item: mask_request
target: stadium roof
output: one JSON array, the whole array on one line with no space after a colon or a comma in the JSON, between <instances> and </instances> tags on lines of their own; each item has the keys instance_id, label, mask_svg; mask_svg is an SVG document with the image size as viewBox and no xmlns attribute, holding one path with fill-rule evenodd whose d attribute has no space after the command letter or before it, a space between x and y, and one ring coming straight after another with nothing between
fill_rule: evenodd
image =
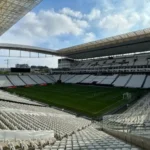
<instances>
[{"instance_id":1,"label":"stadium roof","mask_svg":"<svg viewBox=\"0 0 150 150\"><path fill-rule=\"evenodd\" d=\"M58 56L59 54L57 52L50 49L43 48L31 46L22 45L14 44L6 44L0 43L0 49L13 50L25 51L30 52L42 53L43 54L54 55Z\"/></svg>"},{"instance_id":2,"label":"stadium roof","mask_svg":"<svg viewBox=\"0 0 150 150\"><path fill-rule=\"evenodd\" d=\"M1 35L11 27L19 20L31 10L38 4L43 0L0 0L0 35Z\"/></svg>"},{"instance_id":3,"label":"stadium roof","mask_svg":"<svg viewBox=\"0 0 150 150\"><path fill-rule=\"evenodd\" d=\"M43 48L30 46L14 44L5 44L1 43L0 45L0 49L15 50L19 50L24 51L41 53L46 54L59 56L66 57L73 59L82 59L98 57L109 56L120 54L133 53L137 52L141 52L150 51L150 28L148 29L140 30L135 32L131 32L126 34L123 34L118 36L110 37L105 39L87 43L85 44L80 45L66 48L55 51L50 49Z\"/></svg>"},{"instance_id":4,"label":"stadium roof","mask_svg":"<svg viewBox=\"0 0 150 150\"><path fill-rule=\"evenodd\" d=\"M150 50L150 28L142 30L141 30L120 35L107 38L100 40L79 45L62 49L61 49L57 51L60 55L75 59L81 59L98 57L115 55L120 54L130 53L141 52Z\"/></svg>"}]
</instances>

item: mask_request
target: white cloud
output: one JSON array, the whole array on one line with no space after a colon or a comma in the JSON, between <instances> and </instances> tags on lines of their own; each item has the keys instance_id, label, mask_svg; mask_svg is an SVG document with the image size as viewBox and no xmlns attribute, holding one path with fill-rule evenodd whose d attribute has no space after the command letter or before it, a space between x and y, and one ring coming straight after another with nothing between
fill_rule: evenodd
<instances>
[{"instance_id":1,"label":"white cloud","mask_svg":"<svg viewBox=\"0 0 150 150\"><path fill-rule=\"evenodd\" d=\"M125 16L118 14L114 14L116 15L110 15L103 18L99 23L100 28L110 30L114 30L121 31L125 32L123 31L128 31L134 24L132 22L128 22L130 21L126 19L128 18L125 18Z\"/></svg>"},{"instance_id":2,"label":"white cloud","mask_svg":"<svg viewBox=\"0 0 150 150\"><path fill-rule=\"evenodd\" d=\"M3 43L10 43L21 44L37 46L42 46L53 49L58 49L64 47L69 46L70 42L68 40L60 39L59 40L59 36L64 36L62 35L69 36L77 36L75 37L81 36L85 33L87 28L89 28L89 25L87 21L83 19L73 18L64 14L60 11L56 12L53 10L49 10L45 11L43 10L38 13L32 12L28 13L18 24L14 26L2 36L0 38L0 42Z\"/></svg>"},{"instance_id":3,"label":"white cloud","mask_svg":"<svg viewBox=\"0 0 150 150\"><path fill-rule=\"evenodd\" d=\"M140 1L142 0L127 0L123 1L115 0L100 0L102 1L96 0L92 0L95 1L95 8L98 10L100 10L100 15L97 19L93 20L90 23L90 27L91 25L94 30L91 30L91 32L96 32L99 37L102 38L106 37L120 34L125 33L150 27L150 2L146 0Z\"/></svg>"},{"instance_id":4,"label":"white cloud","mask_svg":"<svg viewBox=\"0 0 150 150\"><path fill-rule=\"evenodd\" d=\"M60 12L63 14L73 17L81 19L83 16L83 14L79 11L75 11L69 8L65 8L67 7L63 8Z\"/></svg>"},{"instance_id":5,"label":"white cloud","mask_svg":"<svg viewBox=\"0 0 150 150\"><path fill-rule=\"evenodd\" d=\"M141 22L143 27L146 28L150 27L150 14L144 13L143 12L140 16L140 22Z\"/></svg>"},{"instance_id":6,"label":"white cloud","mask_svg":"<svg viewBox=\"0 0 150 150\"><path fill-rule=\"evenodd\" d=\"M55 10L51 10L45 11L43 10L38 13L32 12L28 13L21 21L14 26L2 36L0 38L0 42L3 43L7 43L20 44L27 45L44 47L52 49L58 49L64 47L70 46L71 41L59 38L62 35L73 36L78 37L83 36L89 26L88 22L86 20L77 18L72 18L72 17L65 14L58 12L53 11ZM18 59L12 63L11 61L11 65L13 66L17 63L27 63L30 65L46 65L50 67L57 67L57 63L58 57L49 57L51 58L37 59L22 59L24 58ZM2 66L6 66L3 61L1 64Z\"/></svg>"},{"instance_id":7,"label":"white cloud","mask_svg":"<svg viewBox=\"0 0 150 150\"><path fill-rule=\"evenodd\" d=\"M87 21L84 20L80 20L74 19L74 21L79 28L81 28L85 29L89 27L90 26Z\"/></svg>"},{"instance_id":8,"label":"white cloud","mask_svg":"<svg viewBox=\"0 0 150 150\"><path fill-rule=\"evenodd\" d=\"M88 24L85 20L79 20L77 19L75 20L65 14L57 13L54 11L51 10L47 11L41 11L37 14L36 14L33 12L28 13L24 19L20 24L20 30L16 29L16 33L20 32L29 36L37 36L41 37L52 36L57 36L67 34L76 35L74 36L80 35L84 32L84 28L86 28ZM82 24L80 25L79 23L81 22Z\"/></svg>"},{"instance_id":9,"label":"white cloud","mask_svg":"<svg viewBox=\"0 0 150 150\"><path fill-rule=\"evenodd\" d=\"M94 33L90 32L91 33L86 33L84 37L86 37L82 40L86 43L87 42L90 42L96 40L96 37Z\"/></svg>"},{"instance_id":10,"label":"white cloud","mask_svg":"<svg viewBox=\"0 0 150 150\"><path fill-rule=\"evenodd\" d=\"M100 19L101 13L101 11L95 8L93 8L89 14L88 13L87 17L90 21Z\"/></svg>"}]
</instances>

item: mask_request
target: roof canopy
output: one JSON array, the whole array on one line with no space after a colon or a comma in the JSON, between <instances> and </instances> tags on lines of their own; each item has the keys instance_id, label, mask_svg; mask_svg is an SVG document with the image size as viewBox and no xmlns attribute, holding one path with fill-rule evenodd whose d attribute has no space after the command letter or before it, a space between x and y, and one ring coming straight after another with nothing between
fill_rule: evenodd
<instances>
[{"instance_id":1,"label":"roof canopy","mask_svg":"<svg viewBox=\"0 0 150 150\"><path fill-rule=\"evenodd\" d=\"M40 53L50 55L54 55L59 56L59 54L57 52L50 49L43 48L31 46L24 45L12 44L6 44L0 43L0 49L13 50L23 51L32 52Z\"/></svg>"},{"instance_id":2,"label":"roof canopy","mask_svg":"<svg viewBox=\"0 0 150 150\"><path fill-rule=\"evenodd\" d=\"M96 57L108 56L112 55L129 53L138 52L140 52L150 50L150 28L142 30L140 30L135 32L131 32L129 33L111 37L100 40L79 45L62 49L58 50L58 53L65 56L76 59L82 59Z\"/></svg>"},{"instance_id":3,"label":"roof canopy","mask_svg":"<svg viewBox=\"0 0 150 150\"><path fill-rule=\"evenodd\" d=\"M34 7L42 1L43 0L0 0L0 35L1 35L6 31L12 26L20 19L25 15Z\"/></svg>"},{"instance_id":4,"label":"roof canopy","mask_svg":"<svg viewBox=\"0 0 150 150\"><path fill-rule=\"evenodd\" d=\"M150 29L146 29L142 30L125 34L108 38L101 40L84 44L67 48L56 51L49 49L48 49L37 47L23 45L13 44L0 44L0 49L18 50L31 52L35 52L40 53L53 55L71 58L72 59L82 59L98 57L115 55L120 54L133 53L137 52L150 51Z\"/></svg>"}]
</instances>

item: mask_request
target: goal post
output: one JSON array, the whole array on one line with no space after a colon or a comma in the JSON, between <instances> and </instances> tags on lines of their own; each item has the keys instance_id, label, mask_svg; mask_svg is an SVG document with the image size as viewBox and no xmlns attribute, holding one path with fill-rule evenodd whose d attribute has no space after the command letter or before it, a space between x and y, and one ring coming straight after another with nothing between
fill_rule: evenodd
<instances>
[{"instance_id":1,"label":"goal post","mask_svg":"<svg viewBox=\"0 0 150 150\"><path fill-rule=\"evenodd\" d=\"M123 94L123 100L128 100L129 102L132 98L132 94L128 92L127 92Z\"/></svg>"}]
</instances>

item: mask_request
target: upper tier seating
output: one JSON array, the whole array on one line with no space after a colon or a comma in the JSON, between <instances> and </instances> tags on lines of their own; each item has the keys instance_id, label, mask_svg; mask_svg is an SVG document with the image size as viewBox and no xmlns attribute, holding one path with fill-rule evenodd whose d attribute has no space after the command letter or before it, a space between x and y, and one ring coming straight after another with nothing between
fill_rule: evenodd
<instances>
[{"instance_id":1,"label":"upper tier seating","mask_svg":"<svg viewBox=\"0 0 150 150\"><path fill-rule=\"evenodd\" d=\"M122 65L125 66L133 66L134 64L134 59L131 57L127 57L129 58L126 58L127 65L126 63Z\"/></svg>"},{"instance_id":2,"label":"upper tier seating","mask_svg":"<svg viewBox=\"0 0 150 150\"><path fill-rule=\"evenodd\" d=\"M27 75L21 75L19 76L24 82L25 83L28 85L34 85L38 83L36 83Z\"/></svg>"},{"instance_id":3,"label":"upper tier seating","mask_svg":"<svg viewBox=\"0 0 150 150\"><path fill-rule=\"evenodd\" d=\"M91 64L89 63L91 62L88 61L84 62L84 64L80 66L82 67L80 68L86 68Z\"/></svg>"},{"instance_id":4,"label":"upper tier seating","mask_svg":"<svg viewBox=\"0 0 150 150\"><path fill-rule=\"evenodd\" d=\"M113 59L114 61L112 63L112 67L118 67L122 66L123 62L123 58L119 58L121 59Z\"/></svg>"},{"instance_id":5,"label":"upper tier seating","mask_svg":"<svg viewBox=\"0 0 150 150\"><path fill-rule=\"evenodd\" d=\"M83 70L90 69L88 70L97 69L104 69L103 71L105 71L105 67L106 68L113 69L117 70L118 69L120 70L121 68L123 72L123 70L131 71L131 67L135 69L141 67L145 66L146 67L149 63L148 64L149 60L148 62L149 55L135 55L131 56L117 57L109 58L105 58L90 60L86 60L78 62L77 65L73 65L76 66L71 68L73 70L81 70L79 69ZM128 68L125 68L126 67ZM130 70L127 70L128 69Z\"/></svg>"},{"instance_id":6,"label":"upper tier seating","mask_svg":"<svg viewBox=\"0 0 150 150\"><path fill-rule=\"evenodd\" d=\"M78 62L74 64L74 68L81 68L81 66L85 63Z\"/></svg>"},{"instance_id":7,"label":"upper tier seating","mask_svg":"<svg viewBox=\"0 0 150 150\"><path fill-rule=\"evenodd\" d=\"M146 75L132 75L132 76L129 82L127 83L126 87L139 88L141 88L145 79Z\"/></svg>"},{"instance_id":8,"label":"upper tier seating","mask_svg":"<svg viewBox=\"0 0 150 150\"><path fill-rule=\"evenodd\" d=\"M8 78L14 86L22 86L27 85L16 75L7 75Z\"/></svg>"},{"instance_id":9,"label":"upper tier seating","mask_svg":"<svg viewBox=\"0 0 150 150\"><path fill-rule=\"evenodd\" d=\"M36 75L29 75L33 81L34 80L37 84L43 84L47 82L44 81Z\"/></svg>"},{"instance_id":10,"label":"upper tier seating","mask_svg":"<svg viewBox=\"0 0 150 150\"><path fill-rule=\"evenodd\" d=\"M0 87L9 87L13 86L11 82L5 77L7 76L0 75Z\"/></svg>"},{"instance_id":11,"label":"upper tier seating","mask_svg":"<svg viewBox=\"0 0 150 150\"><path fill-rule=\"evenodd\" d=\"M113 84L114 86L119 87L124 87L130 78L131 76L131 74L127 75L120 75Z\"/></svg>"},{"instance_id":12,"label":"upper tier seating","mask_svg":"<svg viewBox=\"0 0 150 150\"><path fill-rule=\"evenodd\" d=\"M101 67L103 63L103 61L95 60L91 61L89 61L89 66L88 64L87 68L94 68Z\"/></svg>"},{"instance_id":13,"label":"upper tier seating","mask_svg":"<svg viewBox=\"0 0 150 150\"><path fill-rule=\"evenodd\" d=\"M103 61L103 63L102 67L108 67L112 66L112 64L114 60L112 59L108 59L107 61Z\"/></svg>"},{"instance_id":14,"label":"upper tier seating","mask_svg":"<svg viewBox=\"0 0 150 150\"><path fill-rule=\"evenodd\" d=\"M147 65L148 64L147 57L145 56L140 56L136 58L135 61L134 66L140 66Z\"/></svg>"}]
</instances>

